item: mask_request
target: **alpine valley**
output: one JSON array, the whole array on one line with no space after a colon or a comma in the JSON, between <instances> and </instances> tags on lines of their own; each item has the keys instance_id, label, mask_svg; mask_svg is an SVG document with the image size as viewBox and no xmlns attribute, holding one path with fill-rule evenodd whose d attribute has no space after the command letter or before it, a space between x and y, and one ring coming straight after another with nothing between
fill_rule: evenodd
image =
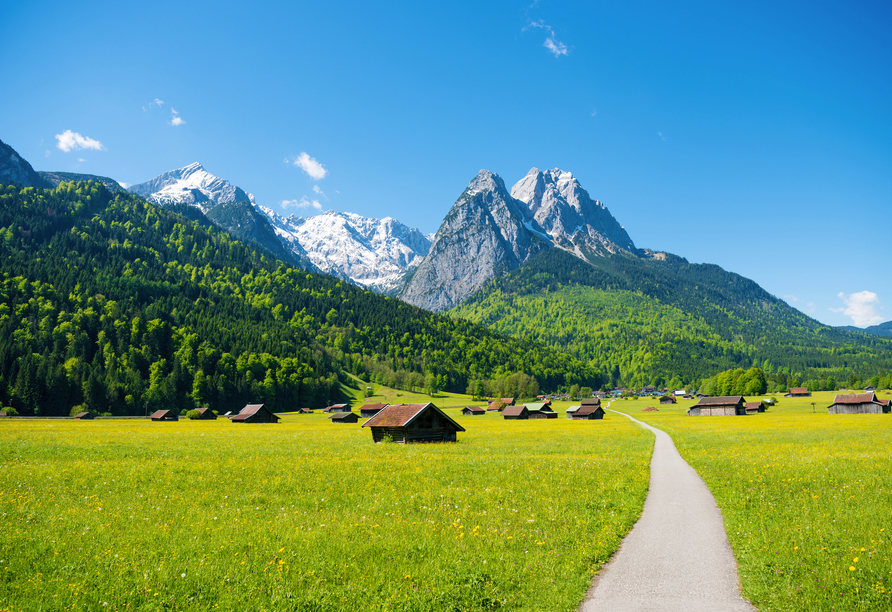
<instances>
[{"instance_id":1,"label":"alpine valley","mask_svg":"<svg viewBox=\"0 0 892 612\"><path fill-rule=\"evenodd\" d=\"M432 239L390 218L371 219L348 213L329 212L309 217L285 216L255 202L249 192L192 163L125 190L111 177L36 171L11 148L0 142L0 401L26 414L63 415L75 408L118 414L141 414L160 406L182 410L206 405L224 413L248 402L264 402L277 411L318 405L356 394L370 382L416 391L446 390L522 397L579 386L699 385L725 369L758 369L775 390L808 382L815 388L892 377L892 338L822 325L764 291L754 282L712 265L691 264L681 257L639 248L603 204L591 197L570 172L533 169L509 190L499 175L482 169L458 198Z\"/></svg>"}]
</instances>

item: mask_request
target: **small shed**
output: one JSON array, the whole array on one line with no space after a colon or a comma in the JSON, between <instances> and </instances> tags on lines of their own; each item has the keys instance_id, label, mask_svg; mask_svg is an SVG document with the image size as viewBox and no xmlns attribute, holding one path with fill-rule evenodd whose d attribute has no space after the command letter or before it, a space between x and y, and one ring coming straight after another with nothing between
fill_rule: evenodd
<instances>
[{"instance_id":1,"label":"small shed","mask_svg":"<svg viewBox=\"0 0 892 612\"><path fill-rule=\"evenodd\" d=\"M489 404L487 408L487 412L500 412L504 409L505 405L499 400L495 400Z\"/></svg>"},{"instance_id":2,"label":"small shed","mask_svg":"<svg viewBox=\"0 0 892 612\"><path fill-rule=\"evenodd\" d=\"M661 404L675 404L677 399L673 396L661 396L659 400L660 405Z\"/></svg>"},{"instance_id":3,"label":"small shed","mask_svg":"<svg viewBox=\"0 0 892 612\"><path fill-rule=\"evenodd\" d=\"M217 420L217 415L209 408L202 408L198 410L198 420Z\"/></svg>"},{"instance_id":4,"label":"small shed","mask_svg":"<svg viewBox=\"0 0 892 612\"><path fill-rule=\"evenodd\" d=\"M501 402L507 406L513 406L515 403L515 398L511 397L507 397L509 398L501 398Z\"/></svg>"},{"instance_id":5,"label":"small shed","mask_svg":"<svg viewBox=\"0 0 892 612\"><path fill-rule=\"evenodd\" d=\"M376 403L372 404L368 404L364 405L360 408L360 416L363 418L370 418L376 415L382 410L387 407L388 404L384 403Z\"/></svg>"},{"instance_id":6,"label":"small shed","mask_svg":"<svg viewBox=\"0 0 892 612\"><path fill-rule=\"evenodd\" d=\"M339 412L333 413L328 417L332 423L357 423L359 418L356 414L352 412Z\"/></svg>"},{"instance_id":7,"label":"small shed","mask_svg":"<svg viewBox=\"0 0 892 612\"><path fill-rule=\"evenodd\" d=\"M600 406L601 402L600 398L587 398L581 400L580 404L583 406L589 405L596 406Z\"/></svg>"},{"instance_id":8,"label":"small shed","mask_svg":"<svg viewBox=\"0 0 892 612\"><path fill-rule=\"evenodd\" d=\"M550 406L550 403L543 403L540 402L536 403L529 403L524 405L528 412L530 419L550 419L557 418L557 412L553 411Z\"/></svg>"},{"instance_id":9,"label":"small shed","mask_svg":"<svg viewBox=\"0 0 892 612\"><path fill-rule=\"evenodd\" d=\"M720 396L718 397L702 397L699 402L687 410L688 416L723 416L746 415L745 399L741 396Z\"/></svg>"},{"instance_id":10,"label":"small shed","mask_svg":"<svg viewBox=\"0 0 892 612\"><path fill-rule=\"evenodd\" d=\"M350 404L342 403L340 404L334 404L329 406L322 411L326 413L345 412L351 412Z\"/></svg>"},{"instance_id":11,"label":"small shed","mask_svg":"<svg viewBox=\"0 0 892 612\"><path fill-rule=\"evenodd\" d=\"M89 412L81 412L76 415L73 418L77 420L92 420L95 418L93 414Z\"/></svg>"},{"instance_id":12,"label":"small shed","mask_svg":"<svg viewBox=\"0 0 892 612\"><path fill-rule=\"evenodd\" d=\"M755 402L746 402L745 405L746 413L749 414L760 413L765 412L765 406L760 400Z\"/></svg>"},{"instance_id":13,"label":"small shed","mask_svg":"<svg viewBox=\"0 0 892 612\"><path fill-rule=\"evenodd\" d=\"M503 418L507 420L525 420L530 418L528 410L526 406L520 405L522 406L510 406L505 408L502 412Z\"/></svg>"},{"instance_id":14,"label":"small shed","mask_svg":"<svg viewBox=\"0 0 892 612\"><path fill-rule=\"evenodd\" d=\"M571 406L567 408L566 413L567 419L572 419L574 414L582 407L580 406Z\"/></svg>"},{"instance_id":15,"label":"small shed","mask_svg":"<svg viewBox=\"0 0 892 612\"><path fill-rule=\"evenodd\" d=\"M298 410L298 414L312 414L314 413L313 409L307 407L303 407Z\"/></svg>"},{"instance_id":16,"label":"small shed","mask_svg":"<svg viewBox=\"0 0 892 612\"><path fill-rule=\"evenodd\" d=\"M570 419L575 420L590 420L603 419L604 415L604 410L600 405L584 404L581 407L569 416Z\"/></svg>"},{"instance_id":17,"label":"small shed","mask_svg":"<svg viewBox=\"0 0 892 612\"><path fill-rule=\"evenodd\" d=\"M785 397L807 397L812 395L806 387L791 387L788 394L785 395Z\"/></svg>"},{"instance_id":18,"label":"small shed","mask_svg":"<svg viewBox=\"0 0 892 612\"><path fill-rule=\"evenodd\" d=\"M463 415L485 415L486 411L484 408L475 406L465 406L461 411Z\"/></svg>"},{"instance_id":19,"label":"small shed","mask_svg":"<svg viewBox=\"0 0 892 612\"><path fill-rule=\"evenodd\" d=\"M890 400L879 400L874 392L868 392L857 394L838 394L835 396L834 403L828 407L828 414L881 414L890 412Z\"/></svg>"},{"instance_id":20,"label":"small shed","mask_svg":"<svg viewBox=\"0 0 892 612\"><path fill-rule=\"evenodd\" d=\"M277 423L281 419L262 404L249 405L244 407L237 415L230 417L231 422L258 423Z\"/></svg>"},{"instance_id":21,"label":"small shed","mask_svg":"<svg viewBox=\"0 0 892 612\"><path fill-rule=\"evenodd\" d=\"M371 428L374 443L381 442L387 435L395 442L403 443L426 442L442 442L457 441L457 433L466 430L432 403L425 404L411 404L389 405L367 421L361 426Z\"/></svg>"},{"instance_id":22,"label":"small shed","mask_svg":"<svg viewBox=\"0 0 892 612\"><path fill-rule=\"evenodd\" d=\"M159 410L155 412L150 417L152 421L178 421L178 417L175 413L170 410Z\"/></svg>"}]
</instances>

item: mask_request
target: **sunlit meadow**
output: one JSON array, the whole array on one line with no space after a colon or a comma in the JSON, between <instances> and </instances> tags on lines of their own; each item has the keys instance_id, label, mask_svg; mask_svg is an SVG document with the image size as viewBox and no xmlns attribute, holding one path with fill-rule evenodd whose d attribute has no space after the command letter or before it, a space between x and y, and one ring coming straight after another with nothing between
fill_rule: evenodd
<instances>
[{"instance_id":1,"label":"sunlit meadow","mask_svg":"<svg viewBox=\"0 0 892 612\"><path fill-rule=\"evenodd\" d=\"M729 539L737 559L744 595L763 612L778 610L892 610L892 415L827 415L834 393L824 392L809 398L778 398L779 405L761 414L731 417L687 417L684 410L696 402L686 401L670 407L643 400L615 402L613 407L669 432L682 455L706 481L723 513ZM658 407L659 412L640 412L647 404Z\"/></svg>"},{"instance_id":2,"label":"sunlit meadow","mask_svg":"<svg viewBox=\"0 0 892 612\"><path fill-rule=\"evenodd\" d=\"M370 432L354 424L333 424L323 414L286 416L278 425L232 424L228 420L155 423L144 420L101 420L91 421L7 419L0 423L0 519L0 610L482 610L572 610L578 605L598 568L607 560L639 516L647 488L652 436L616 414L601 421L506 421L495 415L463 418L455 407L446 411L467 428L458 443L418 445L372 444Z\"/></svg>"}]
</instances>

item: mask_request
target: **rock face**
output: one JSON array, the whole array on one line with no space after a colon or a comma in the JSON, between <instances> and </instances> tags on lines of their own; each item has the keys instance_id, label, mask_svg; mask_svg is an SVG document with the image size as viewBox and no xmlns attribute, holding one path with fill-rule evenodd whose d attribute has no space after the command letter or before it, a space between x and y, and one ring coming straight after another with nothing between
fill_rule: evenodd
<instances>
[{"instance_id":1,"label":"rock face","mask_svg":"<svg viewBox=\"0 0 892 612\"><path fill-rule=\"evenodd\" d=\"M325 273L348 278L356 284L381 293L391 294L399 287L406 273L417 265L428 252L431 241L419 231L391 218L373 219L350 213L326 212L319 215L303 218L293 215L286 217L260 206L281 240L300 248L317 268Z\"/></svg>"},{"instance_id":2,"label":"rock face","mask_svg":"<svg viewBox=\"0 0 892 612\"><path fill-rule=\"evenodd\" d=\"M14 149L0 140L0 183L16 183L23 186L27 186L43 188L49 188L53 186L48 183L36 173L30 163L20 157Z\"/></svg>"},{"instance_id":3,"label":"rock face","mask_svg":"<svg viewBox=\"0 0 892 612\"><path fill-rule=\"evenodd\" d=\"M580 247L586 246L598 255L604 252L614 253L621 249L633 252L636 250L633 241L602 203L592 199L574 176L557 168L543 172L533 167L524 178L513 186L510 194L528 206L534 218L551 237L556 245L575 252L581 256Z\"/></svg>"},{"instance_id":4,"label":"rock face","mask_svg":"<svg viewBox=\"0 0 892 612\"><path fill-rule=\"evenodd\" d=\"M448 309L460 302L497 275L517 268L533 255L551 244L550 237L534 218L529 208L508 193L503 181L498 175L482 169L458 199L442 223L427 256L412 274L399 297L405 301L433 311Z\"/></svg>"},{"instance_id":5,"label":"rock face","mask_svg":"<svg viewBox=\"0 0 892 612\"><path fill-rule=\"evenodd\" d=\"M164 173L149 181L131 186L129 191L162 206L174 204L187 204L195 206L205 213L216 205L222 203L248 201L252 199L249 194L225 180L209 173L197 162L184 167Z\"/></svg>"}]
</instances>

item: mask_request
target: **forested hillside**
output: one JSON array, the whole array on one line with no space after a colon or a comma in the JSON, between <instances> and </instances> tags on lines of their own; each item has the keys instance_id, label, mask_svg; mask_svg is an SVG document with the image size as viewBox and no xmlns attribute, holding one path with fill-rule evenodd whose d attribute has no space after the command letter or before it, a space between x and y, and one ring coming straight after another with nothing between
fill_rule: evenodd
<instances>
[{"instance_id":1,"label":"forested hillside","mask_svg":"<svg viewBox=\"0 0 892 612\"><path fill-rule=\"evenodd\" d=\"M144 414L158 408L188 409L204 405L225 413L249 402L265 402L276 411L323 404L336 398L345 371L407 388L434 385L463 392L472 382L520 372L533 376L544 389L575 383L600 386L599 372L576 359L526 340L514 340L469 323L433 314L322 275L310 274L250 248L208 224L206 219L190 220L125 192L111 193L99 183L60 183L54 190L0 184L0 400L26 414L67 415L73 406L116 414Z\"/></svg>"},{"instance_id":2,"label":"forested hillside","mask_svg":"<svg viewBox=\"0 0 892 612\"><path fill-rule=\"evenodd\" d=\"M556 248L539 254L518 270L492 282L450 313L504 333L529 338L567 351L606 373L611 383L636 386L665 383L676 376L685 383L695 383L724 370L757 366L767 373L781 373L801 380L834 377L836 381L863 380L892 370L892 340L824 326L764 291L754 282L713 265L696 265L671 255L651 259L622 254L591 258L592 265Z\"/></svg>"}]
</instances>

